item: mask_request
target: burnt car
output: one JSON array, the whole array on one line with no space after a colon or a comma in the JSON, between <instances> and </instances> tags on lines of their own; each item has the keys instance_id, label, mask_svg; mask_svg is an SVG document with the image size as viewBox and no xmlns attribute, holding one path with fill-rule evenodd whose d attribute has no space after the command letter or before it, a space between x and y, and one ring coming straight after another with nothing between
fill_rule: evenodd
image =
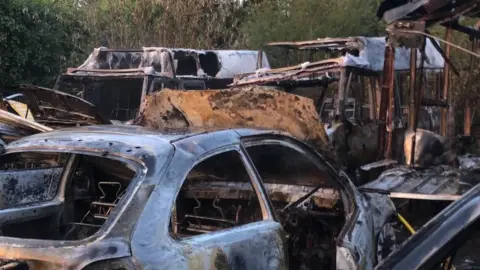
<instances>
[{"instance_id":1,"label":"burnt car","mask_svg":"<svg viewBox=\"0 0 480 270\"><path fill-rule=\"evenodd\" d=\"M89 126L57 130L25 137L8 144L1 156L0 259L2 269L275 269L371 269L393 249L394 234L389 222L395 213L394 205L385 193L359 192L345 174L334 169L311 147L287 134L275 131L248 129L234 129L203 131L156 131L134 126L110 126Z\"/></svg>"}]
</instances>

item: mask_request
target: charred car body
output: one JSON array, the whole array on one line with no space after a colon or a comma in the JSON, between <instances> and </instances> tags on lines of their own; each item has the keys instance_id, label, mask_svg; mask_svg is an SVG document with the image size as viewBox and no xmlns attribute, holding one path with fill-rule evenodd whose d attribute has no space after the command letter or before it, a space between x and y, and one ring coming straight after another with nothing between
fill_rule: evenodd
<instances>
[{"instance_id":1,"label":"charred car body","mask_svg":"<svg viewBox=\"0 0 480 270\"><path fill-rule=\"evenodd\" d=\"M93 126L55 131L26 137L9 144L1 158L2 197L0 251L2 266L35 268L104 269L131 269L135 268L188 269L196 268L219 269L335 269L371 269L377 262L391 251L392 235L388 222L395 210L387 195L374 193L360 193L344 174L339 174L313 150L305 144L287 135L277 132L243 129L163 134L134 126Z\"/></svg>"}]
</instances>

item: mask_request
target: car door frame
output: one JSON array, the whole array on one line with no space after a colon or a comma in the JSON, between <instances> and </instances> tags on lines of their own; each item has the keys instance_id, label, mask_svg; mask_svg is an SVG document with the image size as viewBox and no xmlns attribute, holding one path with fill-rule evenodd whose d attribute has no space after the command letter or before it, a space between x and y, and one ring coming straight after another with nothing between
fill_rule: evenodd
<instances>
[{"instance_id":1,"label":"car door frame","mask_svg":"<svg viewBox=\"0 0 480 270\"><path fill-rule=\"evenodd\" d=\"M238 139L236 143L213 148L197 155L184 155L183 151L177 148L170 164L181 164L181 166L168 166L165 177L175 177L175 185L172 181L168 196L158 185L152 195L157 198L152 200L152 204L166 203L166 196L171 197L167 200L173 207L181 189L186 177L193 167L209 158L219 154L231 151L237 152L242 164L249 176L252 187L256 193L259 203L262 208L262 220L257 221L227 229L179 239L172 237L168 228L171 218L172 211L161 215L160 220L166 220L164 229L160 232L162 241L149 242L147 249L135 249L139 252L156 252L163 249L162 256L142 255L142 260L147 268L162 263L162 269L190 269L193 264L201 268L220 269L228 264L229 269L242 269L235 266L235 260L242 257L242 252L253 252L250 250L262 250L264 256L256 256L254 264L267 266L272 264L274 268L287 269L288 262L284 250L285 235L281 235L284 229L274 220L272 212L265 200L267 196L263 192L259 182L241 149ZM241 241L247 237L252 237L255 241L242 241L246 245L227 246L236 241Z\"/></svg>"},{"instance_id":2,"label":"car door frame","mask_svg":"<svg viewBox=\"0 0 480 270\"><path fill-rule=\"evenodd\" d=\"M180 239L180 242L185 246L201 245L202 241L208 242L215 238L228 237L228 235L236 234L240 230L249 230L256 231L258 237L262 237L261 232L265 230L270 230L276 234L275 238L280 239L284 242L282 245L278 245L278 250L275 252L275 245L270 246L266 243L272 243L271 239L265 242L265 250L270 249L270 254L281 255L277 258L273 258L286 269L288 263L285 250L280 250L280 248L286 247L286 241L284 235L282 235L283 229L280 224L276 222L274 212L264 188L253 167L249 160L247 155L243 152L240 143L228 146L222 147L207 152L194 162L193 166L189 169L189 173L193 167L207 159L226 152L233 151L237 152L246 171L249 176L251 184L257 196L262 212L262 220L257 221L235 227L230 229L222 230L196 236ZM258 256L259 260L265 260L263 263L257 261L258 265L267 265L271 264L267 260L272 260L272 256ZM175 200L178 195L180 193L176 193ZM182 183L182 186L185 182L185 178ZM247 246L245 250L249 248Z\"/></svg>"},{"instance_id":3,"label":"car door frame","mask_svg":"<svg viewBox=\"0 0 480 270\"><path fill-rule=\"evenodd\" d=\"M367 202L356 189L351 181L345 173L336 171L322 156L309 145L293 137L282 134L262 134L258 135L246 135L241 138L243 151L247 152L247 147L254 145L276 144L291 148L308 158L319 170L328 169L327 173L338 186L346 214L345 223L337 238L337 256L336 263L337 269L369 269L373 268L375 251L372 237L374 237L372 217L367 208ZM255 168L257 176L262 181L258 173Z\"/></svg>"}]
</instances>

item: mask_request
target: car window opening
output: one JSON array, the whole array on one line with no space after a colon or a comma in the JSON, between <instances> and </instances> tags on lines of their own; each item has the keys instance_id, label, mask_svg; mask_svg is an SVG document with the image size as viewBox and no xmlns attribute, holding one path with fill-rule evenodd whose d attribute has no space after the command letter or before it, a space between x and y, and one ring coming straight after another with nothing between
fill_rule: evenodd
<instances>
[{"instance_id":1,"label":"car window opening","mask_svg":"<svg viewBox=\"0 0 480 270\"><path fill-rule=\"evenodd\" d=\"M210 157L196 165L189 173L176 200L175 206L172 214L171 233L174 238L181 238L228 229L238 226L254 222L263 220L263 216L258 198L254 189L238 152L234 151L229 151Z\"/></svg>"},{"instance_id":2,"label":"car window opening","mask_svg":"<svg viewBox=\"0 0 480 270\"><path fill-rule=\"evenodd\" d=\"M32 239L55 240L81 240L94 234L103 226L122 196L124 196L129 185L136 173L122 162L108 158L83 155L72 155L61 153L47 153L30 152L26 153L15 153L6 155L1 158L2 163L0 173L1 189L0 231L2 236ZM64 188L66 197L59 207L52 208L50 202L56 199ZM2 215L2 209L18 209L18 214L13 218L9 214ZM62 182L62 174L67 174L67 181ZM77 162L67 162L69 157L75 158Z\"/></svg>"},{"instance_id":3,"label":"car window opening","mask_svg":"<svg viewBox=\"0 0 480 270\"><path fill-rule=\"evenodd\" d=\"M333 188L335 184L333 179L328 175L326 169L321 169L302 153L292 148L278 144L267 144L247 147L246 149L266 188L280 222L286 232L289 246L289 269L334 269L336 257L336 239L345 223L345 213L338 189ZM286 211L282 211L287 205L298 200L319 185L323 187L296 208L290 208Z\"/></svg>"},{"instance_id":4,"label":"car window opening","mask_svg":"<svg viewBox=\"0 0 480 270\"><path fill-rule=\"evenodd\" d=\"M335 240L346 221L339 192L326 172L321 170L304 155L291 148L279 145L260 145L247 147L247 151L262 180L265 188L288 239L290 269L333 269L335 265L336 247ZM172 237L177 239L224 230L262 220L262 214L259 202L246 169L237 151L231 151L215 155L197 164L189 173L182 187L172 211L170 230ZM319 185L325 186L295 208L283 212L284 207L297 200Z\"/></svg>"}]
</instances>

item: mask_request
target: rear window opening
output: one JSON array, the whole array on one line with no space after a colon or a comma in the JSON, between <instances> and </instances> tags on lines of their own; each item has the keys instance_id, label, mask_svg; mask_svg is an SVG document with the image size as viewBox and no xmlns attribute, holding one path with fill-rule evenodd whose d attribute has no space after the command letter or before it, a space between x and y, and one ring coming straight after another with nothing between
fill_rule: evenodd
<instances>
[{"instance_id":1,"label":"rear window opening","mask_svg":"<svg viewBox=\"0 0 480 270\"><path fill-rule=\"evenodd\" d=\"M120 200L125 194L130 183L137 173L127 165L120 161L108 158L76 154L28 152L9 154L0 158L0 236L34 239L53 240L81 240L94 234L103 226ZM15 211L6 213L6 209ZM65 200L59 200L63 195Z\"/></svg>"}]
</instances>

